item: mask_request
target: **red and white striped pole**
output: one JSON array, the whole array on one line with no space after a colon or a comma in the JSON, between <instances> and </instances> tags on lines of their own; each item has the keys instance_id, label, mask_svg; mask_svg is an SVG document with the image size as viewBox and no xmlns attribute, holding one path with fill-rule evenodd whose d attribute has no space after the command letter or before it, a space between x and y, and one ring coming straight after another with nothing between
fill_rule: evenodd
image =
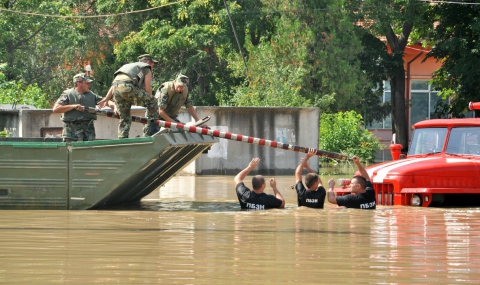
<instances>
[{"instance_id":1,"label":"red and white striped pole","mask_svg":"<svg viewBox=\"0 0 480 285\"><path fill-rule=\"evenodd\" d=\"M161 127L182 129L186 131L191 133L195 133L237 141L242 142L275 148L276 148L298 152L308 153L308 148L293 145L270 140L237 134L204 128L177 123L159 120L157 121ZM347 160L348 158L346 155L338 153L319 150L316 150L316 155L321 156L328 157L334 159Z\"/></svg>"},{"instance_id":2,"label":"red and white striped pole","mask_svg":"<svg viewBox=\"0 0 480 285\"><path fill-rule=\"evenodd\" d=\"M253 144L286 150L298 152L308 153L308 148L279 142L270 140L226 132L193 126L181 123L162 121L164 120L157 120L157 124L161 127L182 129L188 132L201 134L226 139ZM343 160L347 160L348 156L347 155L334 152L330 152L316 149L316 155L329 158ZM119 118L113 111L101 110L96 110L97 113L108 117ZM148 123L148 119L144 117L132 116L132 121L145 124Z\"/></svg>"}]
</instances>

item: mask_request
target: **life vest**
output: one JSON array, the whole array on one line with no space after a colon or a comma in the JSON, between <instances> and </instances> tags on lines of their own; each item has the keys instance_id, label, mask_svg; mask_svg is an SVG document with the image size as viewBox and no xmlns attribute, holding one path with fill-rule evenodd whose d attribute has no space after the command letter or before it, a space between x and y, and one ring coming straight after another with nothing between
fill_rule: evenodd
<instances>
[{"instance_id":1,"label":"life vest","mask_svg":"<svg viewBox=\"0 0 480 285\"><path fill-rule=\"evenodd\" d=\"M123 65L120 69L115 72L114 75L116 76L120 73L126 74L127 75L131 78L134 85L135 86L139 88L144 88L144 84L145 76L149 73L147 72L151 72L151 67L149 64L141 62L133 62L135 63L131 63Z\"/></svg>"},{"instance_id":2,"label":"life vest","mask_svg":"<svg viewBox=\"0 0 480 285\"><path fill-rule=\"evenodd\" d=\"M95 94L90 91L86 93L82 94L78 93L74 88L63 91L63 94L67 95L69 104L79 104L86 107L96 107L96 98ZM90 113L86 111L82 112L76 110L72 110L67 112L63 113L61 119L65 122L79 121L90 120L96 120L98 116L94 113Z\"/></svg>"},{"instance_id":3,"label":"life vest","mask_svg":"<svg viewBox=\"0 0 480 285\"><path fill-rule=\"evenodd\" d=\"M162 97L161 89L167 89L167 106L164 111L171 117L176 117L180 108L184 105L188 98L188 87L184 87L184 88L180 94L175 91L174 81L169 81L171 82L166 82L161 85L157 90L155 97L158 98ZM172 98L179 96L182 98L177 98L172 106ZM163 102L159 102L159 106L163 104Z\"/></svg>"}]
</instances>

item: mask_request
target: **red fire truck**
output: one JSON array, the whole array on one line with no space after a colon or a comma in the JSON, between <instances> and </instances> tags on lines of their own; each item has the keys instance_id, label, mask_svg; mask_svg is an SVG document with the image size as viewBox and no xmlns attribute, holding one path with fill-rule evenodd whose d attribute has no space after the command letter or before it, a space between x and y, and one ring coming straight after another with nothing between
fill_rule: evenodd
<instances>
[{"instance_id":1,"label":"red fire truck","mask_svg":"<svg viewBox=\"0 0 480 285\"><path fill-rule=\"evenodd\" d=\"M413 125L414 131L407 156L398 160L400 145L391 145L393 161L373 165L366 168L377 195L377 205L433 206L480 206L480 118L467 118L463 119L435 119L422 121ZM480 110L480 103L469 103L470 110ZM345 185L343 189L335 189L340 196L348 192ZM338 181L344 185L349 183L344 181Z\"/></svg>"}]
</instances>

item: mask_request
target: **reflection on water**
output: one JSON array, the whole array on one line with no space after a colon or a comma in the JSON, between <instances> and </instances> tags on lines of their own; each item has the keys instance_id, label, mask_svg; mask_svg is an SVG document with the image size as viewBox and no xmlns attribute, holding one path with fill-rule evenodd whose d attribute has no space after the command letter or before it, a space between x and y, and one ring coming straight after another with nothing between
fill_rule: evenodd
<instances>
[{"instance_id":1,"label":"reflection on water","mask_svg":"<svg viewBox=\"0 0 480 285\"><path fill-rule=\"evenodd\" d=\"M137 204L116 209L84 211L0 211L0 284L77 284L94 283L137 284L404 284L477 284L480 279L480 208L445 209L401 207L379 207L374 211L339 209L327 203L325 209L297 208L295 191L284 190L295 181L293 177L277 177L277 184L287 202L286 209L262 211L241 211L234 191L233 176L178 176Z\"/></svg>"}]
</instances>

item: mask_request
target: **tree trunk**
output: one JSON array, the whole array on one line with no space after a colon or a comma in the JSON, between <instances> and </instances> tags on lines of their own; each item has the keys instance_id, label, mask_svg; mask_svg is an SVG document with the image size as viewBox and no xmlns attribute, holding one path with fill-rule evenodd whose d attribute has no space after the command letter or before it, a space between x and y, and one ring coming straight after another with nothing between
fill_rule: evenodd
<instances>
[{"instance_id":1,"label":"tree trunk","mask_svg":"<svg viewBox=\"0 0 480 285\"><path fill-rule=\"evenodd\" d=\"M396 135L396 142L403 145L402 152L408 152L408 133L406 113L405 92L405 71L396 74L390 81L391 85L391 89L392 115L392 134L395 133Z\"/></svg>"},{"instance_id":2,"label":"tree trunk","mask_svg":"<svg viewBox=\"0 0 480 285\"><path fill-rule=\"evenodd\" d=\"M206 86L205 77L201 75L199 75L197 80L199 92L199 94L202 98L206 93Z\"/></svg>"},{"instance_id":3,"label":"tree trunk","mask_svg":"<svg viewBox=\"0 0 480 285\"><path fill-rule=\"evenodd\" d=\"M14 65L14 55L15 51L13 46L14 46L12 39L5 43L6 47L6 53L8 54L7 65L8 67L5 72L6 80L7 81L11 81L16 79L13 73Z\"/></svg>"},{"instance_id":4,"label":"tree trunk","mask_svg":"<svg viewBox=\"0 0 480 285\"><path fill-rule=\"evenodd\" d=\"M413 24L407 21L403 23L402 31L398 37L390 26L389 32L386 35L387 41L390 46L391 50L393 56L402 56L401 63L402 61L402 67L397 70L390 80L391 84L392 118L392 133L396 133L396 142L403 145L402 152L408 152L408 131L406 114L405 93L405 71L403 61L403 53L408 42L408 38L413 28Z\"/></svg>"}]
</instances>

